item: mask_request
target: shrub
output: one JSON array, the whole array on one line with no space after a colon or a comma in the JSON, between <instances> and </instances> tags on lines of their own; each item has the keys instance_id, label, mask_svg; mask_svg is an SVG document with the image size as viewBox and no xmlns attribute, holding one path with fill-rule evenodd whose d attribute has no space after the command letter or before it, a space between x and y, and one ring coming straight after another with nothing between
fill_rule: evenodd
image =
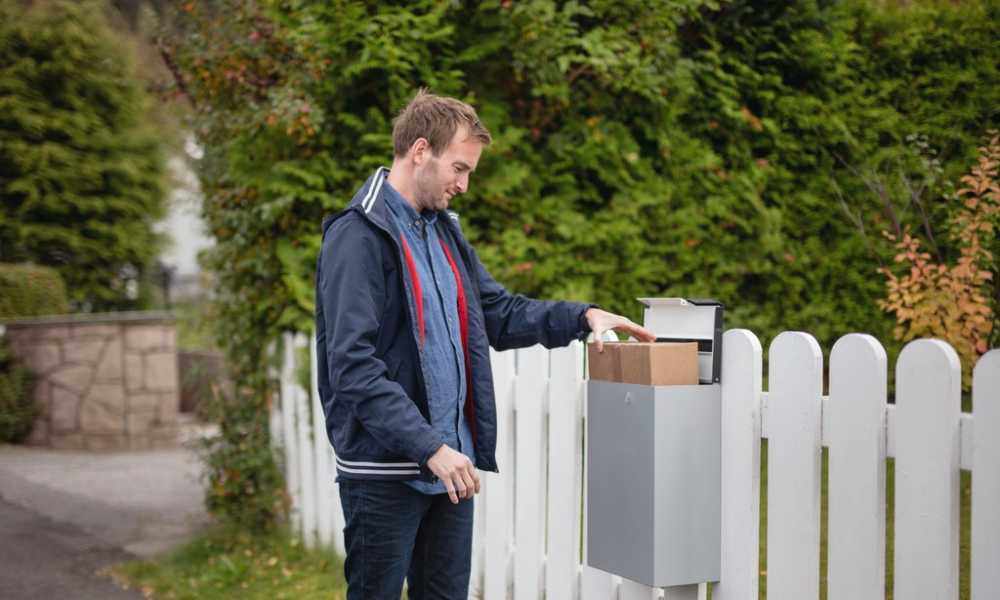
<instances>
[{"instance_id":1,"label":"shrub","mask_svg":"<svg viewBox=\"0 0 1000 600\"><path fill-rule=\"evenodd\" d=\"M214 386L211 399L199 407L208 420L219 425L219 434L200 441L200 453L207 468L205 500L208 510L223 523L256 531L270 531L284 521L287 512L288 500L284 488L284 480L270 445L267 416L269 412L265 396L253 394L246 387L229 392L222 386Z\"/></svg>"},{"instance_id":2,"label":"shrub","mask_svg":"<svg viewBox=\"0 0 1000 600\"><path fill-rule=\"evenodd\" d=\"M144 276L159 249L152 225L164 212L164 164L160 141L146 124L148 97L130 59L130 47L113 33L102 18L107 5L97 2L0 2L0 262L28 261L56 268L65 279L71 302L82 310L140 308L148 278Z\"/></svg>"},{"instance_id":3,"label":"shrub","mask_svg":"<svg viewBox=\"0 0 1000 600\"><path fill-rule=\"evenodd\" d=\"M969 389L972 369L979 356L986 352L995 336L994 329L1000 296L996 282L1000 275L994 248L997 244L996 230L1000 223L1000 136L993 132L985 145L980 147L977 163L960 181L962 187L949 198L957 207L944 228L960 250L953 261L935 262L924 248L926 244L907 227L898 239L892 232L882 232L894 243L897 251L894 268L885 267L879 270L885 276L886 298L878 303L884 310L894 315L897 323L893 333L901 342L923 337L938 337L950 342L962 359L964 388ZM932 234L928 227L924 235Z\"/></svg>"},{"instance_id":4,"label":"shrub","mask_svg":"<svg viewBox=\"0 0 1000 600\"><path fill-rule=\"evenodd\" d=\"M0 264L0 319L67 313L69 308L64 282L58 272L51 268L30 264Z\"/></svg>"},{"instance_id":5,"label":"shrub","mask_svg":"<svg viewBox=\"0 0 1000 600\"><path fill-rule=\"evenodd\" d=\"M0 336L0 443L16 443L22 441L31 431L38 409L33 397L34 377L27 369L17 364L10 355L6 340Z\"/></svg>"}]
</instances>

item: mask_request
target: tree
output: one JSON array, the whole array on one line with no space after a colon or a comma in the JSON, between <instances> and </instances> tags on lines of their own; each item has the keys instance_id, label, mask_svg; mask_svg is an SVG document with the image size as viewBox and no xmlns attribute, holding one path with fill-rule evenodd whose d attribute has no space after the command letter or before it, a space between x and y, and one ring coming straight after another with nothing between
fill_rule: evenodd
<instances>
[{"instance_id":1,"label":"tree","mask_svg":"<svg viewBox=\"0 0 1000 600\"><path fill-rule=\"evenodd\" d=\"M0 8L0 214L0 262L29 261L56 268L65 279L72 304L83 310L141 307L144 277L157 253L159 242L151 227L164 211L164 162L159 141L143 121L148 100L129 59L131 49L112 33L102 17L104 7L96 2L25 5L4 2Z\"/></svg>"}]
</instances>

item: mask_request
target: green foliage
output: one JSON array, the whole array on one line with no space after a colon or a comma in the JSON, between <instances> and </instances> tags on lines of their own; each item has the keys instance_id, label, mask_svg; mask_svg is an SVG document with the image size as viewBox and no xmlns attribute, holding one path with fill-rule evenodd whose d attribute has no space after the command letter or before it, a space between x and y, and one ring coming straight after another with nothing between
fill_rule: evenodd
<instances>
[{"instance_id":1,"label":"green foliage","mask_svg":"<svg viewBox=\"0 0 1000 600\"><path fill-rule=\"evenodd\" d=\"M990 339L996 339L994 328L1000 295L996 293L996 280L1000 274L997 258L991 248L996 245L996 230L1000 222L1000 136L994 130L984 146L980 147L978 161L960 181L961 188L943 200L956 205L947 226L948 241L958 246L960 254L954 263L934 263L920 236L913 235L909 226L904 229L902 238L883 230L884 235L895 243L898 254L894 257L895 267L880 269L886 280L886 299L878 301L881 307L896 317L894 336L903 342L926 336L947 340L961 357L964 389L970 390L973 367L980 356L989 350ZM930 239L935 239L929 223L923 233Z\"/></svg>"},{"instance_id":2,"label":"green foliage","mask_svg":"<svg viewBox=\"0 0 1000 600\"><path fill-rule=\"evenodd\" d=\"M29 261L56 268L66 282L72 303L80 309L116 309L141 307L144 290L130 291L129 286L140 286L159 245L151 226L163 211L163 161L158 140L143 123L148 100L129 59L129 48L104 24L102 3L94 2L1 3L0 10L0 260L7 262Z\"/></svg>"},{"instance_id":3,"label":"green foliage","mask_svg":"<svg viewBox=\"0 0 1000 600\"><path fill-rule=\"evenodd\" d=\"M216 385L211 399L199 405L199 412L220 427L218 434L200 441L200 453L207 468L206 507L222 523L256 532L268 532L284 520L288 502L282 477L269 442L267 397L253 394L246 387L230 391Z\"/></svg>"},{"instance_id":4,"label":"green foliage","mask_svg":"<svg viewBox=\"0 0 1000 600\"><path fill-rule=\"evenodd\" d=\"M997 120L1000 103L1000 9L987 0L956 3L929 1L891 7L862 1L726 2L691 0L561 2L538 0L447 3L425 0L406 3L191 1L180 5L167 29L165 49L193 109L193 124L206 154L198 166L206 195L205 214L217 242L208 259L219 279L219 339L240 379L261 396L269 393L263 348L283 330L311 328L313 279L322 216L342 208L373 168L391 163L391 119L421 86L474 103L494 137L466 194L454 200L465 230L491 272L511 289L538 297L586 300L638 318L637 296L712 296L727 304L727 327L751 327L766 343L782 329L806 329L828 348L841 334L862 329L890 344L892 320L875 305L884 290L877 269L894 254L891 245L876 234L889 220L877 182L887 172L919 175L922 162L905 137L921 132L940 149L941 180L954 180L971 158L979 133ZM898 225L919 225L923 213L899 196Z\"/></svg>"},{"instance_id":5,"label":"green foliage","mask_svg":"<svg viewBox=\"0 0 1000 600\"><path fill-rule=\"evenodd\" d=\"M33 397L34 377L28 370L14 362L7 347L6 339L0 337L0 443L17 443L26 438L31 431L35 419L39 411Z\"/></svg>"},{"instance_id":6,"label":"green foliage","mask_svg":"<svg viewBox=\"0 0 1000 600\"><path fill-rule=\"evenodd\" d=\"M174 302L171 309L176 321L177 339L177 349L189 351L198 350L208 351L217 350L213 328L217 315L218 307L212 299L199 298L201 299L187 299Z\"/></svg>"},{"instance_id":7,"label":"green foliage","mask_svg":"<svg viewBox=\"0 0 1000 600\"><path fill-rule=\"evenodd\" d=\"M369 10L358 4L194 3L181 16L175 51L207 153L201 169L211 197L206 213L221 243L215 253L236 312L253 305L253 320L233 314L232 328L263 340L286 328L306 330L311 316L312 269L318 246L316 227L323 214L341 207L370 169L390 161L390 119L420 84L473 101L495 136L468 194L455 202L468 234L495 275L513 289L541 297L587 299L636 316L635 295L717 296L729 306L730 324L751 327L766 339L786 327L812 330L827 345L845 331L864 329L886 338L891 325L874 304L882 289L875 270L892 249L877 239L866 245L843 210L840 197L854 205L869 194L863 172L911 158L903 137L920 129L950 152L945 171L953 172L975 146L975 136L1000 102L996 62L982 55L993 50L998 19L989 3L923 4L908 8L878 7L868 3L642 2L557 3L538 0L462 7L425 2ZM856 209L871 219L878 207L868 201Z\"/></svg>"},{"instance_id":8,"label":"green foliage","mask_svg":"<svg viewBox=\"0 0 1000 600\"><path fill-rule=\"evenodd\" d=\"M51 268L30 264L0 264L0 319L67 313L69 309L65 286L58 272Z\"/></svg>"}]
</instances>

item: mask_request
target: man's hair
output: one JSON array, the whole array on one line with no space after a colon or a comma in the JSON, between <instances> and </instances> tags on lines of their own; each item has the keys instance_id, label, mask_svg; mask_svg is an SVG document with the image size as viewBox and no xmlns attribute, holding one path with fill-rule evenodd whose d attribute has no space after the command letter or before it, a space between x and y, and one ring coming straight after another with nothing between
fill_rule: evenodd
<instances>
[{"instance_id":1,"label":"man's hair","mask_svg":"<svg viewBox=\"0 0 1000 600\"><path fill-rule=\"evenodd\" d=\"M448 146L460 126L465 126L471 137L475 137L485 146L491 143L490 133L480 121L474 108L457 99L429 94L426 89L420 89L416 95L394 120L393 134L394 154L398 157L404 156L416 140L422 137L426 139L434 156L439 156Z\"/></svg>"}]
</instances>

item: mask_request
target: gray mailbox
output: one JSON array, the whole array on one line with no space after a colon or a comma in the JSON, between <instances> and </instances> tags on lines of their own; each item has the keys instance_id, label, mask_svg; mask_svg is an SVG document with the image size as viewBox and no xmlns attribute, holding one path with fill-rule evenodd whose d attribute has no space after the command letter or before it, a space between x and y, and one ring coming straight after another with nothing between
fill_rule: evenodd
<instances>
[{"instance_id":1,"label":"gray mailbox","mask_svg":"<svg viewBox=\"0 0 1000 600\"><path fill-rule=\"evenodd\" d=\"M682 585L719 580L720 563L721 394L720 389L722 306L715 301L675 299L640 299L646 306L643 325L664 341L698 341L700 385L651 386L601 381L588 381L587 451L588 531L587 563L591 566L654 587Z\"/></svg>"}]
</instances>

